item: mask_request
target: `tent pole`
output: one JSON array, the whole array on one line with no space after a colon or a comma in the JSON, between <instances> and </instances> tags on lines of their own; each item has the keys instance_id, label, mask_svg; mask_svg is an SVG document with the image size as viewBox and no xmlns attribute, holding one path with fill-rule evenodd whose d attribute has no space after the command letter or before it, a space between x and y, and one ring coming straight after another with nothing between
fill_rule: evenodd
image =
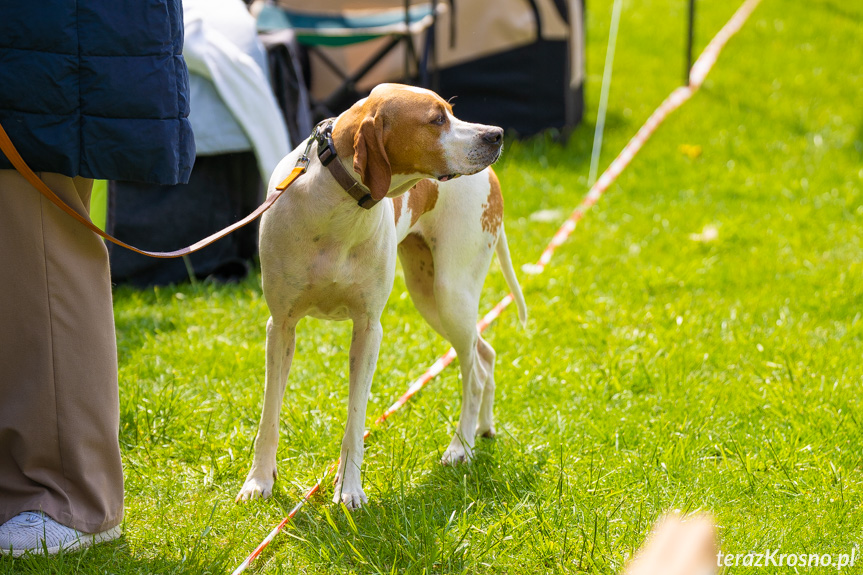
<instances>
[{"instance_id":1,"label":"tent pole","mask_svg":"<svg viewBox=\"0 0 863 575\"><path fill-rule=\"evenodd\" d=\"M689 0L688 5L688 29L687 42L686 65L684 77L684 85L688 86L690 83L690 73L692 66L692 60L694 31L695 9L695 0Z\"/></svg>"}]
</instances>

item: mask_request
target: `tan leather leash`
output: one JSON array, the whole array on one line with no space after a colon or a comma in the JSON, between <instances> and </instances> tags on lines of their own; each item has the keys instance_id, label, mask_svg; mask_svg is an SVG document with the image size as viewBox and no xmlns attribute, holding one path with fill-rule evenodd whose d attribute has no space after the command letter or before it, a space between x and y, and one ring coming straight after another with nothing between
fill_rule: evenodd
<instances>
[{"instance_id":1,"label":"tan leather leash","mask_svg":"<svg viewBox=\"0 0 863 575\"><path fill-rule=\"evenodd\" d=\"M263 204L243 219L187 247L169 252L153 252L139 249L123 242L101 230L89 220L70 207L51 190L29 167L20 155L6 132L0 124L0 148L19 173L33 185L41 194L58 207L89 229L103 238L115 244L143 255L155 258L177 258L197 251L255 220L271 207L288 187L305 172L308 165L308 158L304 155L286 179L276 186L276 192L270 195Z\"/></svg>"}]
</instances>

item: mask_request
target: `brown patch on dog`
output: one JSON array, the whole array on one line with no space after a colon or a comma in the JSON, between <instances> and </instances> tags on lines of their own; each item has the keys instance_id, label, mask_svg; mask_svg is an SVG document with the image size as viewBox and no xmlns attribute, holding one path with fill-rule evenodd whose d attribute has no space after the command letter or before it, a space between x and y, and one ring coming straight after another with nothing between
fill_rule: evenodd
<instances>
[{"instance_id":1,"label":"brown patch on dog","mask_svg":"<svg viewBox=\"0 0 863 575\"><path fill-rule=\"evenodd\" d=\"M394 218L395 224L398 225L402 210L403 199L403 195L393 198L393 202Z\"/></svg>"},{"instance_id":2,"label":"brown patch on dog","mask_svg":"<svg viewBox=\"0 0 863 575\"><path fill-rule=\"evenodd\" d=\"M380 202L388 193L391 182L392 171L388 153L385 148L383 132L384 120L378 115L366 117L361 123L354 137L354 148L353 167L354 171L360 174L364 185L369 189L373 199Z\"/></svg>"},{"instance_id":3,"label":"brown patch on dog","mask_svg":"<svg viewBox=\"0 0 863 575\"><path fill-rule=\"evenodd\" d=\"M408 197L408 207L411 213L411 227L413 227L422 215L433 210L436 204L438 197L438 184L430 180L421 180L415 187L410 190Z\"/></svg>"},{"instance_id":4,"label":"brown patch on dog","mask_svg":"<svg viewBox=\"0 0 863 575\"><path fill-rule=\"evenodd\" d=\"M490 191L487 199L487 203L483 204L483 213L481 217L481 222L483 230L493 235L496 235L501 225L503 217L503 200L500 183L494 171L490 169L489 174Z\"/></svg>"},{"instance_id":5,"label":"brown patch on dog","mask_svg":"<svg viewBox=\"0 0 863 575\"><path fill-rule=\"evenodd\" d=\"M434 300L434 281L435 269L433 255L427 242L419 233L412 233L407 235L398 247L399 257L402 263L406 281L412 297L419 295L425 300Z\"/></svg>"}]
</instances>

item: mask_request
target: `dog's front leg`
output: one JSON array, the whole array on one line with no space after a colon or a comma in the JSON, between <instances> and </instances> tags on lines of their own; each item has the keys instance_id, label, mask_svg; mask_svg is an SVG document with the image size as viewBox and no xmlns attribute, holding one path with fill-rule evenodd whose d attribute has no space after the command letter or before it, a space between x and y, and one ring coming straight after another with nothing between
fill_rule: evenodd
<instances>
[{"instance_id":1,"label":"dog's front leg","mask_svg":"<svg viewBox=\"0 0 863 575\"><path fill-rule=\"evenodd\" d=\"M347 422L341 448L339 469L336 476L334 502L342 502L350 509L358 508L368 500L362 488L361 468L364 450L363 439L365 424L367 402L377 361L383 333L379 318L354 319L350 355L350 378Z\"/></svg>"},{"instance_id":2,"label":"dog's front leg","mask_svg":"<svg viewBox=\"0 0 863 575\"><path fill-rule=\"evenodd\" d=\"M295 347L295 323L284 321L276 321L271 317L267 324L265 390L264 403L254 448L253 463L243 487L236 498L237 502L258 498L268 498L272 493L273 484L277 474L276 455L279 436L279 415Z\"/></svg>"}]
</instances>

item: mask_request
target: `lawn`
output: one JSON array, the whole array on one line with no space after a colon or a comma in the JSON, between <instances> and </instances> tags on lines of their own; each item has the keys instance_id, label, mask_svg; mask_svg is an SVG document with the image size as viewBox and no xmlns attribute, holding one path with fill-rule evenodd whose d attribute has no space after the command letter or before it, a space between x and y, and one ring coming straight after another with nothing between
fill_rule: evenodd
<instances>
[{"instance_id":1,"label":"lawn","mask_svg":"<svg viewBox=\"0 0 863 575\"><path fill-rule=\"evenodd\" d=\"M863 541L863 225L863 4L837 0L765 0L727 47L699 93L669 118L538 277L519 273L531 314L526 331L510 309L486 333L498 353L497 439L479 441L476 461L452 468L437 463L455 427L460 399L459 370L450 367L368 440L364 483L371 504L352 514L330 503L331 482L254 564L253 573L617 573L663 511L712 512L719 527L723 551L737 554L781 547L783 553L848 553ZM117 542L53 559L0 560L0 573L229 573L292 507L338 454L346 407L349 323L302 322L281 420L280 473L273 499L239 506L232 502L248 470L263 390L265 304L257 275L237 286L187 285L143 291L116 289L115 308L120 354L121 442L126 474L125 536ZM534 263L559 224L584 195L612 3L588 2L588 116L564 146L551 136L509 142L498 170L504 189L508 240L515 264ZM658 104L682 81L685 1L628 0L624 2L601 166L605 167ZM448 345L423 324L398 277L383 320L385 336L369 406L370 424ZM729 19L739 2L699 1L697 51ZM507 292L496 262L485 285L483 312ZM794 568L736 567L725 573L795 573ZM531 216L558 209L553 221Z\"/></svg>"}]
</instances>

